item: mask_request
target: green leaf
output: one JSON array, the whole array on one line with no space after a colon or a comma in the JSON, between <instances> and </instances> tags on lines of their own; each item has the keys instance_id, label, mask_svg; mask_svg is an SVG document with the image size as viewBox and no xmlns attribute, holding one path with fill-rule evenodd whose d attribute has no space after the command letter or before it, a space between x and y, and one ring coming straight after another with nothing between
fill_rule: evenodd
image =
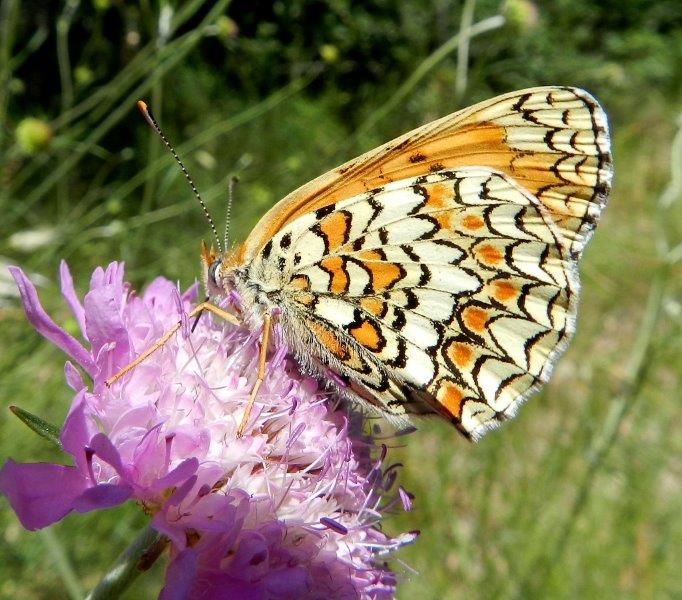
<instances>
[{"instance_id":1,"label":"green leaf","mask_svg":"<svg viewBox=\"0 0 682 600\"><path fill-rule=\"evenodd\" d=\"M60 434L60 429L56 426L17 406L9 406L10 411L32 430L39 435L55 445L57 448L62 449L59 438Z\"/></svg>"}]
</instances>

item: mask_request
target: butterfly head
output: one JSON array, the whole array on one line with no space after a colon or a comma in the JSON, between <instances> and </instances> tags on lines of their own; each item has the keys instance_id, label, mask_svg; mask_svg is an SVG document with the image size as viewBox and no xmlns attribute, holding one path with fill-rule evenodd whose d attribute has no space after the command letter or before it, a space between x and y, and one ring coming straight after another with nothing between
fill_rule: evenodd
<instances>
[{"instance_id":1,"label":"butterfly head","mask_svg":"<svg viewBox=\"0 0 682 600\"><path fill-rule=\"evenodd\" d=\"M203 280L208 296L225 295L227 289L231 287L232 275L234 270L238 265L238 258L239 248L225 253L216 251L212 244L209 248L203 240L201 243L201 257Z\"/></svg>"},{"instance_id":2,"label":"butterfly head","mask_svg":"<svg viewBox=\"0 0 682 600\"><path fill-rule=\"evenodd\" d=\"M221 267L223 260L222 254L216 252L215 248L212 244L209 248L202 239L201 246L201 254L202 272L204 285L208 295L212 296L224 293L221 284Z\"/></svg>"}]
</instances>

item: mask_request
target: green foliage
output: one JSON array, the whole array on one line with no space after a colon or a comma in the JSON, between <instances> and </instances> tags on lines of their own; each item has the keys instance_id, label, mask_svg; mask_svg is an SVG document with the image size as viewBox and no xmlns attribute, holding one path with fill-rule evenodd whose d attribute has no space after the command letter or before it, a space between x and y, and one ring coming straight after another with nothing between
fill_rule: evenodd
<instances>
[{"instance_id":1,"label":"green foliage","mask_svg":"<svg viewBox=\"0 0 682 600\"><path fill-rule=\"evenodd\" d=\"M59 437L60 431L58 427L19 407L15 406L11 406L10 411L21 421L35 433L42 437L46 440L53 444L56 448L61 449L61 445Z\"/></svg>"},{"instance_id":2,"label":"green foliage","mask_svg":"<svg viewBox=\"0 0 682 600\"><path fill-rule=\"evenodd\" d=\"M198 274L198 242L208 231L179 171L133 108L136 98L145 97L190 169L215 215L222 215L229 178L239 173L233 233L241 240L264 211L287 192L331 166L416 125L456 109L457 49L439 60L427 60L460 30L461 3L416 0L232 2L130 3L105 0L48 2L1 0L0 15L0 259L33 272L48 310L58 322L70 324L54 280L60 258L68 259L81 292L94 266L125 259L128 277L139 287L160 274L188 285ZM405 466L405 486L415 493L415 512L398 517L395 528L422 529L423 537L401 557L421 573L407 576L400 596L427 598L673 597L682 595L679 572L682 504L679 481L679 395L682 358L680 311L681 200L673 185L668 206L658 196L670 178L670 147L682 103L682 5L679 1L478 0L473 22L504 13L510 22L471 40L464 104L516 88L551 83L582 85L601 98L612 120L616 174L614 194L581 268L584 288L577 336L545 391L522 408L517 419L475 446L464 444L445 424L427 420L398 453ZM72 516L53 528L51 538L23 532L8 509L1 512L0 597L76 597L75 572L83 589L91 589L107 566L145 524L145 516L133 505L109 512ZM72 395L62 380L63 357L27 325L3 269L0 277L0 406L17 404L55 424L62 422ZM7 411L0 413L0 456L19 460L61 460ZM150 597L158 590L163 565L157 565L127 597Z\"/></svg>"}]
</instances>

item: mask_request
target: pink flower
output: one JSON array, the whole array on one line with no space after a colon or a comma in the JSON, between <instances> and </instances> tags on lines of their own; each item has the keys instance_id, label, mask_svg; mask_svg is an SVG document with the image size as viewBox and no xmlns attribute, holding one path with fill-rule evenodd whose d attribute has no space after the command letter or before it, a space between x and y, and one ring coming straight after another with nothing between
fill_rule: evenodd
<instances>
[{"instance_id":1,"label":"pink flower","mask_svg":"<svg viewBox=\"0 0 682 600\"><path fill-rule=\"evenodd\" d=\"M214 321L205 314L190 335L186 316L196 293L196 285L181 295L173 284L158 277L139 298L123 280L123 264L114 263L93 273L89 290L81 305L65 262L61 265L61 290L81 329L82 343L55 324L41 307L34 287L19 268L11 268L29 320L36 330L67 353L80 369L67 361L64 377L76 394L61 431L60 443L75 465L6 463L0 471L0 487L26 529L43 528L71 513L111 507L133 498L151 517L152 526L169 539L171 557L161 598L391 598L395 590L395 577L385 564L385 556L416 537L412 532L391 539L378 528L384 509L412 504L406 491L391 492L396 469L384 466L386 448L377 449L362 433L363 417L348 414L312 379L301 375L290 358L277 329L264 380L243 437L235 435L256 373L260 333ZM163 347L110 388L104 382L180 320L183 328Z\"/></svg>"}]
</instances>

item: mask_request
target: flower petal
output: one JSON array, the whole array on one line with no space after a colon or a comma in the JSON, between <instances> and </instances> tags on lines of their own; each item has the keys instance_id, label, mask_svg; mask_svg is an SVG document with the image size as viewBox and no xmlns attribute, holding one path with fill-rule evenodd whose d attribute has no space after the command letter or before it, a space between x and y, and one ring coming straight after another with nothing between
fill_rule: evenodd
<instances>
[{"instance_id":1,"label":"flower petal","mask_svg":"<svg viewBox=\"0 0 682 600\"><path fill-rule=\"evenodd\" d=\"M153 491L160 492L168 488L176 486L187 480L190 477L195 474L199 466L199 462L197 458L193 457L185 460L163 477L160 478L150 486L150 490Z\"/></svg>"},{"instance_id":2,"label":"flower petal","mask_svg":"<svg viewBox=\"0 0 682 600\"><path fill-rule=\"evenodd\" d=\"M10 461L1 472L0 484L27 528L43 526L74 510L82 512L114 506L130 498L136 500L152 517L152 526L169 539L171 561L161 598L232 598L249 599L393 597L396 580L378 553L390 553L414 537L388 537L377 527L382 512L402 500L406 508L412 498L401 488L388 496L398 465L384 469L387 447L380 448L363 436L355 443L364 421L324 403L327 395L314 378L301 375L287 349L280 325L275 327L265 377L249 421L256 426L237 438L236 425L250 394L259 357L259 328L234 327L206 318L197 323L188 341L178 334L136 368L119 384L108 388L105 378L151 344L180 319L186 334L191 303L170 281L158 277L140 297L123 282L123 263L114 263L93 273L90 289L81 307L66 264L61 264L61 291L92 344L92 392L84 387L91 382L76 365L65 365L66 381L76 392L60 437L63 448L75 458L76 468L53 465L18 466ZM14 273L29 314L63 346L70 340L43 312L34 289L19 270Z\"/></svg>"},{"instance_id":3,"label":"flower petal","mask_svg":"<svg viewBox=\"0 0 682 600\"><path fill-rule=\"evenodd\" d=\"M27 319L40 334L60 348L83 367L89 375L94 375L95 369L91 355L76 339L61 328L52 320L42 307L35 288L20 268L16 267L8 267L10 272L15 281L19 291Z\"/></svg>"},{"instance_id":4,"label":"flower petal","mask_svg":"<svg viewBox=\"0 0 682 600\"><path fill-rule=\"evenodd\" d=\"M190 286L182 295L183 302L193 302L196 298L198 294L199 286L199 282L194 281L196 282Z\"/></svg>"},{"instance_id":5,"label":"flower petal","mask_svg":"<svg viewBox=\"0 0 682 600\"><path fill-rule=\"evenodd\" d=\"M67 383L74 391L78 392L86 387L80 372L76 368L70 361L66 361L64 366L65 378Z\"/></svg>"},{"instance_id":6,"label":"flower petal","mask_svg":"<svg viewBox=\"0 0 682 600\"><path fill-rule=\"evenodd\" d=\"M75 291L72 277L66 261L62 260L60 264L60 286L62 295L69 306L79 326L82 336L87 340L85 324L85 316L84 309Z\"/></svg>"},{"instance_id":7,"label":"flower petal","mask_svg":"<svg viewBox=\"0 0 682 600\"><path fill-rule=\"evenodd\" d=\"M104 284L90 290L85 296L84 301L87 334L92 346L92 354L98 357L98 365L101 370L113 374L128 363L130 359L130 344L127 330L121 318L121 306L123 299L118 285L112 284ZM105 347L109 349L103 356L99 351Z\"/></svg>"},{"instance_id":8,"label":"flower petal","mask_svg":"<svg viewBox=\"0 0 682 600\"><path fill-rule=\"evenodd\" d=\"M165 584L159 596L159 600L186 600L194 583L197 571L197 555L191 548L187 548L176 555L167 567Z\"/></svg>"},{"instance_id":9,"label":"flower petal","mask_svg":"<svg viewBox=\"0 0 682 600\"><path fill-rule=\"evenodd\" d=\"M298 566L288 568L272 570L264 577L264 585L268 598L303 598L312 586L311 575L305 568Z\"/></svg>"},{"instance_id":10,"label":"flower petal","mask_svg":"<svg viewBox=\"0 0 682 600\"><path fill-rule=\"evenodd\" d=\"M267 571L269 562L269 552L267 540L259 532L253 531L245 531L242 535L238 546L230 564L230 571L234 575L244 579L253 579L264 576Z\"/></svg>"},{"instance_id":11,"label":"flower petal","mask_svg":"<svg viewBox=\"0 0 682 600\"><path fill-rule=\"evenodd\" d=\"M195 583L188 598L192 600L202 600L208 598L212 600L232 600L236 599L243 600L293 600L299 596L267 595L260 582L251 583L238 579L219 571L200 571Z\"/></svg>"},{"instance_id":12,"label":"flower petal","mask_svg":"<svg viewBox=\"0 0 682 600\"><path fill-rule=\"evenodd\" d=\"M87 483L84 477L75 467L46 463L19 464L9 459L0 470L0 492L5 495L25 529L34 530L45 527L59 520L73 510L75 499L86 489Z\"/></svg>"},{"instance_id":13,"label":"flower petal","mask_svg":"<svg viewBox=\"0 0 682 600\"><path fill-rule=\"evenodd\" d=\"M75 397L69 412L62 427L60 435L60 442L65 451L69 453L74 459L78 468L85 477L88 471L84 451L85 446L91 438L94 432L92 427L86 415L87 405L85 397L86 390L83 388Z\"/></svg>"},{"instance_id":14,"label":"flower petal","mask_svg":"<svg viewBox=\"0 0 682 600\"><path fill-rule=\"evenodd\" d=\"M77 498L73 502L73 509L82 513L94 510L108 508L119 505L127 500L133 494L133 488L126 484L121 485L113 484L100 484L87 489Z\"/></svg>"},{"instance_id":15,"label":"flower petal","mask_svg":"<svg viewBox=\"0 0 682 600\"><path fill-rule=\"evenodd\" d=\"M409 512L412 510L412 498L411 494L406 491L401 485L398 489L400 499L402 503L404 511Z\"/></svg>"},{"instance_id":16,"label":"flower petal","mask_svg":"<svg viewBox=\"0 0 682 600\"><path fill-rule=\"evenodd\" d=\"M188 339L190 332L189 322L188 318L187 313L184 309L183 302L181 298L180 294L177 288L173 286L171 293L171 297L176 306L176 309L179 315L181 326L181 334L184 339Z\"/></svg>"},{"instance_id":17,"label":"flower petal","mask_svg":"<svg viewBox=\"0 0 682 600\"><path fill-rule=\"evenodd\" d=\"M96 433L89 442L89 446L98 458L107 463L124 479L128 479L128 472L123 463L119 452L117 448L105 434L101 433Z\"/></svg>"}]
</instances>

